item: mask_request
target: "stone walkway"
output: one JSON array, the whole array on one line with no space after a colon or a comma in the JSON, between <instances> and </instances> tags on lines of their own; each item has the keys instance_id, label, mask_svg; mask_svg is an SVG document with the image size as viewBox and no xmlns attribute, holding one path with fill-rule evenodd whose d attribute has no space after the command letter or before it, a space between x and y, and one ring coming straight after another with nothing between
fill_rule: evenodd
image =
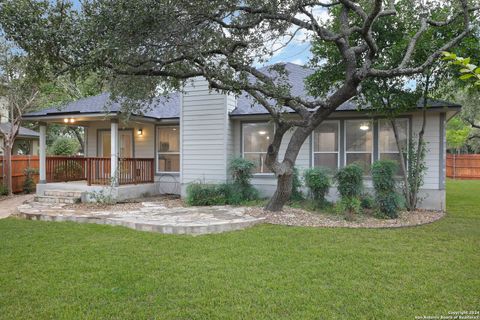
<instances>
[{"instance_id":1,"label":"stone walkway","mask_svg":"<svg viewBox=\"0 0 480 320\"><path fill-rule=\"evenodd\" d=\"M263 222L264 218L250 216L244 213L248 208L223 206L203 207L185 207L167 208L163 204L154 202L143 202L141 208L123 212L117 212L109 210L89 211L77 209L65 209L63 204L51 204L31 202L26 204L19 206L17 215L23 218L31 220L54 221L67 221L113 225L119 225L137 230L157 232L169 234L190 234L195 235L224 232L243 229L258 223Z\"/></svg>"},{"instance_id":2,"label":"stone walkway","mask_svg":"<svg viewBox=\"0 0 480 320\"><path fill-rule=\"evenodd\" d=\"M5 199L0 202L0 219L5 218L16 212L16 208L20 205L27 201L29 201L33 199L34 195L19 195L9 198Z\"/></svg>"}]
</instances>

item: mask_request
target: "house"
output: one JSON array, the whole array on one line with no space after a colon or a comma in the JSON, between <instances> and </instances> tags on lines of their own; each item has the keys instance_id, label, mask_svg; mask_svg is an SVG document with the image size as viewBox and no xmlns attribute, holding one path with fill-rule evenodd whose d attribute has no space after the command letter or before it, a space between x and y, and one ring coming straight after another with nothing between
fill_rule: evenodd
<instances>
[{"instance_id":1,"label":"house","mask_svg":"<svg viewBox=\"0 0 480 320\"><path fill-rule=\"evenodd\" d=\"M25 119L40 122L40 183L37 187L37 192L42 195L49 190L93 191L106 190L119 199L135 197L145 193L174 193L184 195L187 185L193 182L219 183L229 180L228 167L229 159L239 155L256 162L256 168L253 183L266 197L275 191L276 179L264 164L267 147L275 129L270 122L267 112L245 95L238 97L209 90L207 82L200 78L194 78L184 89L183 93L176 93L154 100L144 113L132 114L127 122L122 122L119 112L120 104L111 101L106 93L72 102L60 109L53 108L25 115ZM369 116L367 110L359 111L354 103L347 102L322 123L302 147L296 163L299 168L323 166L334 170L355 161L367 169L376 159L394 159L399 157L390 125L383 119ZM447 120L460 110L459 105L441 101L429 101L425 136L428 152L426 159L427 169L421 193L423 208L445 209L445 125ZM86 157L61 160L45 157L45 138L46 126L50 123L69 123L85 127ZM403 140L418 133L421 124L421 111L414 106L411 111L397 118ZM312 72L304 67L288 63L286 67L294 95L305 94L303 79ZM282 146L284 151L291 133L287 133ZM332 199L338 195L333 187L329 194ZM61 174L55 175L55 169L61 166ZM368 175L365 182L367 187L371 186Z\"/></svg>"},{"instance_id":2,"label":"house","mask_svg":"<svg viewBox=\"0 0 480 320\"><path fill-rule=\"evenodd\" d=\"M12 155L37 155L38 153L39 133L30 129L24 127L20 127L19 132L14 143L12 151ZM9 132L11 127L9 120L9 115L4 103L0 97L0 156L4 156L3 155L4 138L2 132Z\"/></svg>"}]
</instances>

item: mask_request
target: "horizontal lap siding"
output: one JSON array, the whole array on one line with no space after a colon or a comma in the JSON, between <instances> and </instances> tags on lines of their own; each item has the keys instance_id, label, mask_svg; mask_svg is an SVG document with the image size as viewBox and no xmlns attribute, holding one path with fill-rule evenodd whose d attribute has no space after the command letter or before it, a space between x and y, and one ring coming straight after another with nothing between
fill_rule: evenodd
<instances>
[{"instance_id":1,"label":"horizontal lap siding","mask_svg":"<svg viewBox=\"0 0 480 320\"><path fill-rule=\"evenodd\" d=\"M440 147L440 113L432 113L427 115L424 137L426 144L427 151L425 159L427 169L425 174L423 189L439 189L440 179L440 163L441 165L440 156L441 152ZM422 116L419 112L412 117L412 127L414 138L417 138L422 124Z\"/></svg>"},{"instance_id":2,"label":"horizontal lap siding","mask_svg":"<svg viewBox=\"0 0 480 320\"><path fill-rule=\"evenodd\" d=\"M226 132L228 131L228 121L225 95L214 91L210 92L206 81L201 79L195 79L193 85L189 84L185 89L185 93L182 97L182 110L181 119L182 141L182 184L187 184L196 181L203 181L209 183L213 183L224 182L227 177L227 153L226 148L228 136Z\"/></svg>"}]
</instances>

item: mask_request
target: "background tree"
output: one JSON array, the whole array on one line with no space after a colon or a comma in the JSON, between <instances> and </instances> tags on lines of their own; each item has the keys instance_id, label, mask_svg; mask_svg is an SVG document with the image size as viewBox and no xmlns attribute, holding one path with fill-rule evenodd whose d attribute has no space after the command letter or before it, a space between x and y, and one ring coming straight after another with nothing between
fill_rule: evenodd
<instances>
[{"instance_id":1,"label":"background tree","mask_svg":"<svg viewBox=\"0 0 480 320\"><path fill-rule=\"evenodd\" d=\"M268 111L277 128L267 152L266 164L277 177L277 188L266 208L279 211L290 197L294 165L300 148L316 127L342 104L359 94L363 81L374 78L390 78L415 75L421 73L440 57L441 53L458 45L471 31L471 21L479 7L467 0L447 1L408 1L408 6L397 7L398 1L390 0L353 1L349 0L332 1L210 0L144 1L132 0L116 1L100 0L83 3L80 10L72 9L72 3L43 1L33 3L25 0L6 0L0 10L0 21L10 37L38 59L51 61L60 71L94 70L110 77L113 96L121 95L131 100L125 104L126 109L138 108L142 103L133 103L139 99L151 98L163 91L179 89L185 79L197 76L205 77L212 88L240 94L246 92ZM283 45L291 40L301 31L313 42L325 44L327 51L317 52L310 66L321 72L329 68L337 71L334 76L312 85L312 97L299 96L290 90L284 69L277 65L268 69L257 67L279 48L273 44L281 38ZM403 45L401 59L387 68L381 63L391 52L391 42L383 42L376 24L385 19L392 19L393 23L407 21L404 29L394 27L384 30L395 42ZM435 34L428 30L453 29L450 37L442 39L441 45L428 48L428 53L422 61L413 61L412 56L418 46L430 42ZM279 149L285 134L289 130L293 131L282 160L279 162ZM295 112L296 117L286 116L286 109ZM329 19L323 19L319 12L328 13ZM338 52L337 58L331 58L330 52Z\"/></svg>"},{"instance_id":2,"label":"background tree","mask_svg":"<svg viewBox=\"0 0 480 320\"><path fill-rule=\"evenodd\" d=\"M28 69L27 57L23 55L8 42L0 37L0 97L2 97L2 101L8 111L9 126L5 127L0 127L0 131L3 135L4 143L3 148L5 160L5 174L6 186L10 195L13 193L12 184L12 164L11 159L13 147L21 125L22 114L36 109L39 90L35 80Z\"/></svg>"}]
</instances>

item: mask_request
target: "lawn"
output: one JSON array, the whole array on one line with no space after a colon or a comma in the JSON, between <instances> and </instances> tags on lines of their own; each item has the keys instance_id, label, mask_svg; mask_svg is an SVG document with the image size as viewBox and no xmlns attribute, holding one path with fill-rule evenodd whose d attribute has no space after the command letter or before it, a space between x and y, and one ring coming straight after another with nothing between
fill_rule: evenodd
<instances>
[{"instance_id":1,"label":"lawn","mask_svg":"<svg viewBox=\"0 0 480 320\"><path fill-rule=\"evenodd\" d=\"M480 181L448 181L448 216L442 220L426 226L389 230L319 229L262 225L247 230L223 234L194 237L165 235L134 231L126 228L83 224L28 221L13 219L0 220L0 319L7 319L219 319L412 319L416 316L447 315L449 311L480 310Z\"/></svg>"}]
</instances>

